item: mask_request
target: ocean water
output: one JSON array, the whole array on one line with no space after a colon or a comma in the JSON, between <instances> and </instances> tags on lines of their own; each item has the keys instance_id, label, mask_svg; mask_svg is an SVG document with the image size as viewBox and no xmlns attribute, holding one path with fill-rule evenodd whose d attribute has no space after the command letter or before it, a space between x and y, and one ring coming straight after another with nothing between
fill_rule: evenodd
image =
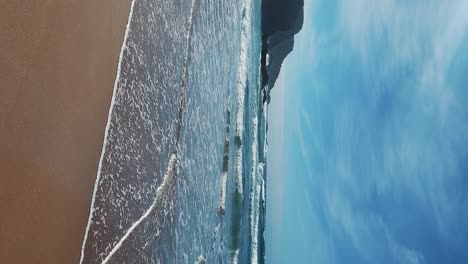
<instances>
[{"instance_id":1,"label":"ocean water","mask_svg":"<svg viewBox=\"0 0 468 264\"><path fill-rule=\"evenodd\" d=\"M260 28L260 0L177 0L171 1L133 0L131 11L120 58L109 117L90 210L90 215L83 242L81 263L264 263L265 249L264 245L266 166L266 106L262 105L260 70L261 35Z\"/></svg>"}]
</instances>

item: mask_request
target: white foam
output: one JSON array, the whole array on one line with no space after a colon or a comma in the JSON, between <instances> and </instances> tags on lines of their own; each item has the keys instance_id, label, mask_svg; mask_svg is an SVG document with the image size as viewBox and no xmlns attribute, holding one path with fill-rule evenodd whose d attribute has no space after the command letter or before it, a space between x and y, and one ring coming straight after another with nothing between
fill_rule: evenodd
<instances>
[{"instance_id":1,"label":"white foam","mask_svg":"<svg viewBox=\"0 0 468 264\"><path fill-rule=\"evenodd\" d=\"M221 185L221 190L219 203L218 212L220 215L224 215L225 211L226 196L227 180L227 172L222 172Z\"/></svg>"},{"instance_id":2,"label":"white foam","mask_svg":"<svg viewBox=\"0 0 468 264\"><path fill-rule=\"evenodd\" d=\"M261 187L259 183L257 182L252 191L256 193L255 198L252 205L250 206L254 209L253 215L251 219L251 261L250 263L254 264L258 263L258 234L259 212L259 195L261 191Z\"/></svg>"},{"instance_id":3,"label":"white foam","mask_svg":"<svg viewBox=\"0 0 468 264\"><path fill-rule=\"evenodd\" d=\"M237 104L236 127L236 137L242 139L244 128L244 119L245 97L245 89L247 89L247 80L249 61L249 52L251 36L251 4L249 0L244 0L242 4L242 10L245 10L245 17L242 18L241 25L240 52L239 65L237 80Z\"/></svg>"},{"instance_id":4,"label":"white foam","mask_svg":"<svg viewBox=\"0 0 468 264\"><path fill-rule=\"evenodd\" d=\"M195 263L196 264L205 264L206 262L206 258L202 255L200 255Z\"/></svg>"},{"instance_id":5,"label":"white foam","mask_svg":"<svg viewBox=\"0 0 468 264\"><path fill-rule=\"evenodd\" d=\"M239 249L238 249L233 252L232 253L232 258L231 262L232 264L236 264L238 263Z\"/></svg>"},{"instance_id":6,"label":"white foam","mask_svg":"<svg viewBox=\"0 0 468 264\"><path fill-rule=\"evenodd\" d=\"M121 70L124 51L128 48L130 27L134 11L135 0L133 0L131 4L129 16L126 27L123 43L119 57L116 78L114 84L113 92L104 137L104 142L98 167L97 176L94 187L89 216L81 251L80 264L84 262L84 252L89 233L93 215L96 209L94 208L96 195L100 180L102 171L102 165L106 148L108 143L108 134L110 129L111 119L118 91L118 85L121 78ZM176 154L172 154L163 182L158 188L156 192L156 197L149 209L144 213L142 217L131 226L124 235L107 256L102 263L106 263L119 248L122 244L139 224L146 218L156 205L162 192L167 188L169 180L172 180L174 174L173 169L175 166L177 158ZM183 72L183 80L185 83L187 72L187 68L189 57L189 49L193 23L193 18L196 4L196 0L192 0L190 15L188 22L188 27L186 35L186 42ZM179 111L184 112L185 94L185 87L182 87L182 91L179 106ZM104 257L105 253L100 251L99 256ZM182 120L179 120L179 126L182 126ZM110 243L107 247L108 248L112 247ZM129 155L127 158L130 159Z\"/></svg>"},{"instance_id":7,"label":"white foam","mask_svg":"<svg viewBox=\"0 0 468 264\"><path fill-rule=\"evenodd\" d=\"M243 196L243 183L242 170L243 166L242 165L242 161L243 157L242 148L239 148L237 151L236 157L235 172L235 179L236 189L238 193L242 196Z\"/></svg>"},{"instance_id":8,"label":"white foam","mask_svg":"<svg viewBox=\"0 0 468 264\"><path fill-rule=\"evenodd\" d=\"M258 246L258 230L259 208L259 200L260 188L258 178L258 173L259 169L257 164L258 160L258 138L257 134L258 128L258 118L255 114L252 120L252 131L253 135L252 150L252 164L251 173L252 187L250 199L250 212L251 250L251 259L250 263L258 263L258 256L257 252Z\"/></svg>"},{"instance_id":9,"label":"white foam","mask_svg":"<svg viewBox=\"0 0 468 264\"><path fill-rule=\"evenodd\" d=\"M172 186L174 185L175 181L175 170L177 163L177 159L176 154L172 154L171 158L169 162L167 170L165 174L163 182L157 189L155 198L149 209L144 213L142 217L135 222L128 230L125 234L109 253L102 263L103 264L107 263L112 257L120 248L133 231L146 219L154 209L160 200L161 195L166 191Z\"/></svg>"},{"instance_id":10,"label":"white foam","mask_svg":"<svg viewBox=\"0 0 468 264\"><path fill-rule=\"evenodd\" d=\"M264 172L264 168L265 164L262 162L261 161L258 165L258 175L261 176L259 177L263 179Z\"/></svg>"},{"instance_id":11,"label":"white foam","mask_svg":"<svg viewBox=\"0 0 468 264\"><path fill-rule=\"evenodd\" d=\"M269 116L268 115L268 104L263 104L263 113L262 111L264 126L264 133L265 133L263 145L263 151L264 155L263 160L267 160L268 146L268 136L267 132L268 120Z\"/></svg>"},{"instance_id":12,"label":"white foam","mask_svg":"<svg viewBox=\"0 0 468 264\"><path fill-rule=\"evenodd\" d=\"M196 2L196 0L192 0L192 3L189 17L188 22L188 28L186 34L185 52L182 76L182 81L186 82L188 71L189 51L190 47L190 43L193 25L193 18L195 10ZM185 98L185 93L186 87L183 87L182 96L180 97ZM183 108L183 106L180 107Z\"/></svg>"},{"instance_id":13,"label":"white foam","mask_svg":"<svg viewBox=\"0 0 468 264\"><path fill-rule=\"evenodd\" d=\"M264 163L260 163L259 166L259 174L262 175L262 178L260 179L262 188L261 197L263 205L264 207L265 205L266 198L265 195L265 184L266 182L264 178L264 168L265 164Z\"/></svg>"},{"instance_id":14,"label":"white foam","mask_svg":"<svg viewBox=\"0 0 468 264\"><path fill-rule=\"evenodd\" d=\"M130 30L130 25L132 20L135 1L136 0L132 0L130 8L129 15L127 22L124 38L119 57L117 68L116 78L114 82L113 92L105 130L103 142L103 147L102 147L100 160L98 166L97 174L92 197L89 215L88 221L82 245L80 260L80 264L83 263L85 246L92 221L92 216L93 218L95 200L99 183L102 170L102 165L106 148L108 143L108 134L110 129L111 119L115 102L115 98L116 96L121 73L121 66L124 52L127 47L127 43Z\"/></svg>"},{"instance_id":15,"label":"white foam","mask_svg":"<svg viewBox=\"0 0 468 264\"><path fill-rule=\"evenodd\" d=\"M244 130L244 120L245 98L245 90L247 89L249 53L251 34L251 0L244 0L242 3L242 9L246 15L242 18L241 25L240 52L239 65L237 77L237 102L236 125L235 137L240 144L237 144L237 150L235 163L236 187L239 194L243 195L242 170L242 149L241 147Z\"/></svg>"}]
</instances>

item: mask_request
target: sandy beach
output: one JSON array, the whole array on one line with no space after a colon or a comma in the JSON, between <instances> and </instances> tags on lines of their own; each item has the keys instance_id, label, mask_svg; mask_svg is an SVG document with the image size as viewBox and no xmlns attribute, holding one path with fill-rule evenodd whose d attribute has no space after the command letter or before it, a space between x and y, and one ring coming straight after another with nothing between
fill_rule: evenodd
<instances>
[{"instance_id":1,"label":"sandy beach","mask_svg":"<svg viewBox=\"0 0 468 264\"><path fill-rule=\"evenodd\" d=\"M0 71L2 78L0 93L0 258L3 263L78 263L85 229L87 223L92 192L99 160L120 50L130 7L130 0L111 1L69 0L20 1L5 1L0 12Z\"/></svg>"}]
</instances>

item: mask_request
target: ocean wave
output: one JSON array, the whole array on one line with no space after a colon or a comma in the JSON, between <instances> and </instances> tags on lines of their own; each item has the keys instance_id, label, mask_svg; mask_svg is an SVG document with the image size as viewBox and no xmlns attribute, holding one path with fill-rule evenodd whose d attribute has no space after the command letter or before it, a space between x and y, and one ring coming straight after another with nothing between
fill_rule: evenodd
<instances>
[{"instance_id":1,"label":"ocean wave","mask_svg":"<svg viewBox=\"0 0 468 264\"><path fill-rule=\"evenodd\" d=\"M85 246L88 239L88 235L90 231L91 226L94 213L97 208L95 207L97 194L101 176L102 172L102 166L104 159L106 149L109 142L109 134L111 123L113 110L116 102L116 98L118 87L119 82L121 78L122 68L121 68L123 60L124 55L124 51L127 49L127 45L129 37L130 27L134 11L135 1L136 0L132 0L131 4L123 41L119 56L119 60L117 66L117 70L116 77L114 83L112 96L105 130L104 135L104 140L99 163L98 166L96 181L95 181L88 220L81 249L80 264L83 263L85 254ZM101 251L100 256L103 257L102 253Z\"/></svg>"},{"instance_id":2,"label":"ocean wave","mask_svg":"<svg viewBox=\"0 0 468 264\"><path fill-rule=\"evenodd\" d=\"M169 162L167 170L164 177L163 183L157 188L156 195L154 201L150 207L143 215L143 216L134 223L120 240L113 248L107 256L102 262L102 264L105 264L109 262L117 251L121 248L122 245L133 232L152 212L158 205L169 201L163 201L167 194L175 184L175 172L177 164L177 159L176 154L173 154Z\"/></svg>"},{"instance_id":3,"label":"ocean wave","mask_svg":"<svg viewBox=\"0 0 468 264\"><path fill-rule=\"evenodd\" d=\"M227 181L229 165L230 139L230 108L228 107L226 111L226 131L224 148L223 157L222 169L221 180L221 187L219 203L218 210L218 214L221 215L225 215L226 197Z\"/></svg>"},{"instance_id":4,"label":"ocean wave","mask_svg":"<svg viewBox=\"0 0 468 264\"><path fill-rule=\"evenodd\" d=\"M251 172L251 183L250 208L250 226L251 248L251 263L257 263L258 258L257 254L257 250L258 216L258 210L257 201L259 192L257 186L257 174L258 144L258 138L257 133L258 123L258 119L256 115L252 119L252 133L253 137L252 141L251 160L252 165Z\"/></svg>"},{"instance_id":5,"label":"ocean wave","mask_svg":"<svg viewBox=\"0 0 468 264\"><path fill-rule=\"evenodd\" d=\"M227 180L227 172L222 172L221 187L220 197L219 201L218 212L219 215L223 215L225 214L226 202L226 198Z\"/></svg>"},{"instance_id":6,"label":"ocean wave","mask_svg":"<svg viewBox=\"0 0 468 264\"><path fill-rule=\"evenodd\" d=\"M194 264L205 264L206 262L206 258L202 255L200 255L197 260Z\"/></svg>"},{"instance_id":7,"label":"ocean wave","mask_svg":"<svg viewBox=\"0 0 468 264\"><path fill-rule=\"evenodd\" d=\"M175 29L176 19L164 20L163 26L157 27L155 23L147 25L144 20L153 18L154 12L138 13L142 10L151 10L157 3L133 0L131 4L130 12L119 60L102 152L93 193L90 212L81 251L80 263L92 261L106 263L118 250L134 231L148 216L153 210L167 210L167 195L163 195L167 190L167 180L172 178L173 171L167 171L165 176L161 179L162 174L168 158L170 169L174 159L177 160L177 152L182 124L182 116L185 108L186 80L193 18L197 0L193 0L188 21L188 27L185 31L185 52L182 65L182 79L168 75L166 85L182 82L181 93L179 97L178 122L172 116L172 104L166 98L173 99L175 105L177 96L171 97L175 90L167 91L163 85L158 85L152 78L147 62L156 63L150 57L152 52L143 48L148 44L155 29L162 31L162 27L167 27L169 23ZM163 64L169 68L179 65L177 58L168 56L166 60L174 63ZM170 11L178 11L173 4L160 3ZM155 102L166 111L157 111L152 107ZM153 171L153 166L159 165L161 170ZM146 74L135 74L139 69ZM167 121L163 121L162 116L167 114ZM174 145L172 135L176 138ZM113 220L117 217L118 221Z\"/></svg>"}]
</instances>

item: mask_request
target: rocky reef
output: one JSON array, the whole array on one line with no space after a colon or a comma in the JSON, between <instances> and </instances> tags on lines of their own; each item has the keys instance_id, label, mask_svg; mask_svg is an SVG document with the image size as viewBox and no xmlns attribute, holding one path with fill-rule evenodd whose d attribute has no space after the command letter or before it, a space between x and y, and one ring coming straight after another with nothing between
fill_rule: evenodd
<instances>
[{"instance_id":1,"label":"rocky reef","mask_svg":"<svg viewBox=\"0 0 468 264\"><path fill-rule=\"evenodd\" d=\"M270 92L274 85L279 75L283 61L289 53L293 50L294 44L294 35L298 33L302 28L304 17L303 8L304 4L304 0L263 0L262 7L262 49L261 66L262 78L263 102L270 102Z\"/></svg>"}]
</instances>

